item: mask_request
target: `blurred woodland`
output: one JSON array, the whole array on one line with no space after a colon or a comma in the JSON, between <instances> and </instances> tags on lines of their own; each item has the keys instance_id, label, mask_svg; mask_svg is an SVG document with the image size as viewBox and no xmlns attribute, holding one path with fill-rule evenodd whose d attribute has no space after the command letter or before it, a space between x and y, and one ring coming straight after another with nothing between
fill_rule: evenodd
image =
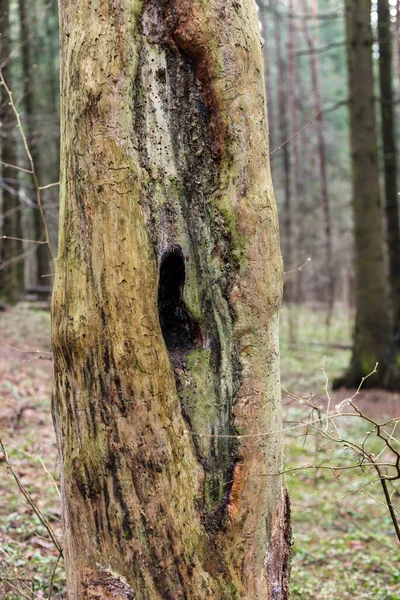
<instances>
[{"instance_id":1,"label":"blurred woodland","mask_svg":"<svg viewBox=\"0 0 400 600\"><path fill-rule=\"evenodd\" d=\"M346 31L345 8L343 0L259 0L260 29L264 41L265 79L268 107L271 166L281 225L281 245L286 272L284 300L291 305L315 303L326 308L326 322L329 327L335 303L353 312L357 301L357 264L359 257L354 252L354 208L352 182L355 167L351 160L349 108L352 93L349 89L346 44L351 32ZM4 80L13 94L14 110L3 85L1 99L1 300L12 304L26 298L46 299L51 291L52 271L47 245L57 248L59 156L59 90L58 19L56 2L2 0L0 13L1 63ZM374 78L372 90L363 89L374 105L375 122L368 134L374 142L379 173L365 172L366 186L377 176L381 194L372 201L381 207L385 267L389 274L386 292L393 300L386 308L397 321L398 304L400 268L397 250L399 246L396 143L400 106L398 101L400 82L399 2L392 0L371 3L370 26L370 46ZM17 121L18 113L35 170L34 178ZM296 320L291 318L291 339L296 340ZM40 190L41 211L38 205L38 186L46 189ZM47 241L43 218L47 221L49 237ZM381 299L369 298L368 303L380 303ZM362 134L365 121L358 127ZM353 134L358 135L354 121Z\"/></svg>"}]
</instances>

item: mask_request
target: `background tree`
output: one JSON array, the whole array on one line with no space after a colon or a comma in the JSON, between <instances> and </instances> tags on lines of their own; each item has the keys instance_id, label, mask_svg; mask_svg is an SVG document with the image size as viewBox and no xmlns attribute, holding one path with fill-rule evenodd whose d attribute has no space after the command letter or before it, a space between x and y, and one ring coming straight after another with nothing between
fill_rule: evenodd
<instances>
[{"instance_id":1,"label":"background tree","mask_svg":"<svg viewBox=\"0 0 400 600\"><path fill-rule=\"evenodd\" d=\"M395 137L395 112L393 88L392 43L391 35L392 29L389 0L378 0L377 8L378 18L379 66L380 101L381 131L383 158L384 190L389 270L394 333L396 342L400 343L400 233L398 199L397 170L397 155Z\"/></svg>"},{"instance_id":2,"label":"background tree","mask_svg":"<svg viewBox=\"0 0 400 600\"><path fill-rule=\"evenodd\" d=\"M325 142L324 135L324 126L323 109L320 86L320 81L318 57L313 39L319 39L317 26L318 12L318 3L312 2L312 13L316 27L315 28L314 38L310 35L307 18L302 18L304 36L309 50L310 63L312 87L312 94L314 101L316 128L318 139L318 154L319 176L321 191L321 200L323 220L324 243L326 256L326 271L327 275L326 286L326 294L328 310L327 313L327 325L329 325L332 317L334 302L335 284L333 264L332 223L330 201L328 185ZM304 15L308 13L309 7L307 0L301 0Z\"/></svg>"},{"instance_id":3,"label":"background tree","mask_svg":"<svg viewBox=\"0 0 400 600\"><path fill-rule=\"evenodd\" d=\"M110 597L160 600L170 598L287 598L288 559L290 543L288 500L281 478L282 450L277 329L282 277L276 210L268 164L267 126L260 33L254 3L217 0L205 3L176 0L172 6L156 2L121 4L79 4L61 1L62 106L61 227L53 307L53 340L55 367L54 420L59 442L62 470L67 575L70 598Z\"/></svg>"},{"instance_id":4,"label":"background tree","mask_svg":"<svg viewBox=\"0 0 400 600\"><path fill-rule=\"evenodd\" d=\"M284 242L284 246L285 266L286 270L293 268L293 217L291 171L289 147L286 143L281 150L282 158L282 184L284 192L284 204L282 214L282 223L285 231ZM275 52L278 75L278 113L279 131L280 139L284 141L288 139L290 130L287 89L285 73L288 65L284 62L283 50L281 38L281 17L276 13L274 22L275 42ZM292 282L290 279L285 285L285 298L289 303L293 301L293 289Z\"/></svg>"},{"instance_id":5,"label":"background tree","mask_svg":"<svg viewBox=\"0 0 400 600\"><path fill-rule=\"evenodd\" d=\"M16 127L14 115L9 105L9 96L0 84L0 107L1 139L0 156L2 208L2 232L0 276L1 288L1 294L4 300L14 303L20 298L23 288L23 280L22 239L20 204L18 190L18 171L14 167L17 163L16 143L14 133ZM1 42L0 65L3 75L10 87L12 86L12 63L11 59L12 49L10 19L10 5L9 0L0 0L0 36Z\"/></svg>"},{"instance_id":6,"label":"background tree","mask_svg":"<svg viewBox=\"0 0 400 600\"><path fill-rule=\"evenodd\" d=\"M33 57L35 48L30 25L37 26L37 18L35 7L31 5L29 9L25 0L18 0L22 75L23 105L26 121L25 127L28 143L39 179L44 176L42 162L45 155L39 145L39 138L38 123L35 119L38 107L37 94L37 83L33 75L34 71L33 67L34 63ZM44 284L42 277L50 272L48 248L43 244L39 244L34 247L35 252L31 256L31 260L27 263L31 267L26 275L28 288ZM44 223L38 205L32 202L29 222L25 230L27 237L36 240L45 241ZM31 178L27 177L27 184L31 183Z\"/></svg>"},{"instance_id":7,"label":"background tree","mask_svg":"<svg viewBox=\"0 0 400 600\"><path fill-rule=\"evenodd\" d=\"M347 47L349 82L349 105L353 193L353 213L355 229L356 316L352 362L347 373L336 381L336 385L357 386L362 377L373 371L376 362L379 362L378 374L368 380L369 385L388 387L396 386L397 380L396 364L392 336L390 315L387 294L387 282L384 252L379 182L379 174L374 105L374 89L372 59L371 0L346 0L345 8L346 12Z\"/></svg>"},{"instance_id":8,"label":"background tree","mask_svg":"<svg viewBox=\"0 0 400 600\"><path fill-rule=\"evenodd\" d=\"M264 40L263 50L264 66L264 71L266 87L266 91L268 111L268 122L269 140L270 150L274 149L276 144L275 127L275 106L273 101L271 68L270 63L272 53L270 45L271 45L269 32L268 28L267 13L261 5L260 10L260 18L262 26L262 33Z\"/></svg>"}]
</instances>

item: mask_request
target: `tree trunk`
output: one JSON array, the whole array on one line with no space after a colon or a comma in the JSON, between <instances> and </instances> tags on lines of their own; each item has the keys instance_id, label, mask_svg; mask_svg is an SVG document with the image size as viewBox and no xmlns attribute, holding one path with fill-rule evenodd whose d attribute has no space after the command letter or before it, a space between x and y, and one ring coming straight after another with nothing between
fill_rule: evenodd
<instances>
[{"instance_id":1,"label":"tree trunk","mask_svg":"<svg viewBox=\"0 0 400 600\"><path fill-rule=\"evenodd\" d=\"M40 48L41 54L42 68L46 68L46 85L48 92L46 96L46 110L52 117L42 138L40 148L44 158L43 171L43 184L54 183L59 180L60 165L59 158L60 134L59 111L59 80L58 49L59 38L58 23L58 0L54 0L46 5L44 15L44 29L45 35ZM55 186L42 192L43 204L48 207L45 213L52 247L56 247L58 238L59 200L59 188ZM49 274L49 265L47 272Z\"/></svg>"},{"instance_id":2,"label":"tree trunk","mask_svg":"<svg viewBox=\"0 0 400 600\"><path fill-rule=\"evenodd\" d=\"M326 287L327 309L327 325L330 324L333 311L335 287L333 264L332 235L332 221L327 176L326 155L324 134L323 109L320 86L319 73L318 56L315 50L313 39L309 32L308 24L306 19L302 19L304 35L310 52L310 62L314 107L316 118L316 123L318 142L318 150L319 168L324 226L327 282ZM318 28L317 20L318 16L317 9L317 5L313 3L312 8L314 22L317 32ZM307 0L301 0L305 15L308 11L308 4Z\"/></svg>"},{"instance_id":3,"label":"tree trunk","mask_svg":"<svg viewBox=\"0 0 400 600\"><path fill-rule=\"evenodd\" d=\"M395 31L396 33L395 38L396 42L397 60L397 69L398 81L400 85L400 0L397 0L396 9L396 20Z\"/></svg>"},{"instance_id":4,"label":"tree trunk","mask_svg":"<svg viewBox=\"0 0 400 600\"><path fill-rule=\"evenodd\" d=\"M20 204L18 192L18 170L6 165L15 165L17 161L16 144L14 133L16 127L14 115L9 105L9 97L4 87L0 85L0 113L1 135L0 142L1 146L0 159L4 164L0 164L2 201L1 210L3 217L2 235L11 238L22 238ZM0 295L5 300L14 304L23 294L23 271L22 242L17 239L3 239L1 245L0 278ZM9 13L10 9L9 0L0 0L0 37L1 41L0 66L3 75L8 87L12 89L11 55L12 47L11 42Z\"/></svg>"},{"instance_id":5,"label":"tree trunk","mask_svg":"<svg viewBox=\"0 0 400 600\"><path fill-rule=\"evenodd\" d=\"M273 89L272 83L271 68L270 47L267 14L266 9L259 3L259 10L262 27L262 33L264 40L263 52L264 62L264 71L266 87L266 92L268 111L268 119L269 141L271 152L275 147L276 141L275 130L274 105L272 89Z\"/></svg>"},{"instance_id":6,"label":"tree trunk","mask_svg":"<svg viewBox=\"0 0 400 600\"><path fill-rule=\"evenodd\" d=\"M283 241L283 254L285 265L285 270L289 270L293 268L293 230L292 215L291 180L291 170L289 150L289 145L286 143L289 137L289 129L287 103L287 96L285 88L286 72L282 54L281 31L281 19L279 15L275 15L274 29L275 37L275 49L277 65L278 79L278 101L279 105L278 109L280 144L284 144L281 151L282 154L284 202L282 213L283 217L282 221L284 234ZM291 279L285 280L284 296L286 301L292 302L293 298L293 283Z\"/></svg>"},{"instance_id":7,"label":"tree trunk","mask_svg":"<svg viewBox=\"0 0 400 600\"><path fill-rule=\"evenodd\" d=\"M350 133L351 158L352 162L353 212L355 234L356 316L353 355L349 369L345 376L337 380L335 385L358 386L362 378L374 369L376 362L379 362L378 373L366 380L365 385L388 387L392 387L399 383L395 367L395 358L391 335L391 326L388 307L381 207L380 202L379 177L374 100L372 61L372 35L370 19L371 0L346 0L346 28L349 83Z\"/></svg>"},{"instance_id":8,"label":"tree trunk","mask_svg":"<svg viewBox=\"0 0 400 600\"><path fill-rule=\"evenodd\" d=\"M397 178L397 156L395 136L394 98L392 80L392 52L390 6L388 0L378 0L378 30L379 52L379 68L381 123L383 154L383 163L385 190L385 206L391 295L394 333L396 342L400 343L400 237Z\"/></svg>"},{"instance_id":9,"label":"tree trunk","mask_svg":"<svg viewBox=\"0 0 400 600\"><path fill-rule=\"evenodd\" d=\"M302 240L304 236L303 229L303 218L300 207L301 198L300 185L299 154L299 139L297 135L298 128L297 107L297 98L298 84L296 74L295 47L295 5L294 0L289 0L288 11L288 91L290 122L290 135L292 139L290 143L290 159L291 163L293 200L292 205L293 220L295 224L294 230L292 238L293 253L301 263L304 259L302 256ZM289 275L292 281L292 300L298 305L301 299L301 286L302 272L298 271ZM298 337L299 314L297 309L295 313L290 315L291 320L289 329L291 341L297 341ZM293 269L297 265L292 265Z\"/></svg>"},{"instance_id":10,"label":"tree trunk","mask_svg":"<svg viewBox=\"0 0 400 600\"><path fill-rule=\"evenodd\" d=\"M299 197L299 183L300 183L298 154L299 150L299 140L296 134L298 129L297 108L297 101L296 94L297 90L295 56L295 41L294 10L294 4L293 0L289 0L288 15L288 77L290 124L290 136L293 138L290 143L291 153L291 163L293 175L292 181L293 185L293 192L296 205ZM296 229L299 224L298 219L298 210L296 210ZM298 250L296 243L296 253Z\"/></svg>"},{"instance_id":11,"label":"tree trunk","mask_svg":"<svg viewBox=\"0 0 400 600\"><path fill-rule=\"evenodd\" d=\"M261 43L254 1L212 0L204 2L189 0L98 3L61 0L62 153L61 160L60 240L52 310L55 371L53 414L60 449L68 599L105 598L145 600L284 599L288 596L288 561L290 542L289 502L282 480L282 429L279 382L278 315L281 298L282 270L276 210L270 176Z\"/></svg>"},{"instance_id":12,"label":"tree trunk","mask_svg":"<svg viewBox=\"0 0 400 600\"><path fill-rule=\"evenodd\" d=\"M35 114L36 110L35 93L35 82L32 55L32 37L29 25L32 21L32 15L29 14L26 4L26 0L19 0L19 10L20 32L22 66L23 86L23 99L25 114L28 117L26 127L27 140L34 163L36 171L39 175L39 180L42 172L40 151L38 145L38 133L36 132L35 121L31 119ZM47 246L43 244L38 244L34 257L34 265L32 286L45 285L41 276L49 273L49 256ZM33 235L36 240L45 240L45 234L43 220L38 206L31 210Z\"/></svg>"}]
</instances>

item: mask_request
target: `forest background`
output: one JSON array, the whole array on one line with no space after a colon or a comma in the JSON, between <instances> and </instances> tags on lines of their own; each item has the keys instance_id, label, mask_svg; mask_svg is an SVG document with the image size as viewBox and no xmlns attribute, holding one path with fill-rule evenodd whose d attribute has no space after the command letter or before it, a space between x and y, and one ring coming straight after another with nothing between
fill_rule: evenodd
<instances>
[{"instance_id":1,"label":"forest background","mask_svg":"<svg viewBox=\"0 0 400 600\"><path fill-rule=\"evenodd\" d=\"M287 427L288 480L293 500L294 554L291 589L294 598L372 598L394 600L400 598L399 552L392 520L382 493L368 469L340 470L349 468L349 447L309 434L307 416L330 403L335 405L354 393L342 390L331 398L326 377L338 378L350 363L355 312L355 283L348 89L344 8L342 0L260 0L259 13L264 49L270 136L271 166L281 226L281 244L285 265L285 290L281 332L283 385ZM1 176L0 298L2 302L0 354L1 432L8 454L3 453L0 467L5 474L9 456L19 481L60 537L56 452L49 408L51 380L49 317L45 309L51 292L52 269L46 241L57 248L59 153L59 76L57 3L43 0L0 0L0 66L16 108L10 107L10 97L2 86L0 120ZM0 569L0 598L64 597L63 567L45 526L12 478L1 481L0 544L4 557ZM375 421L392 419L397 424L399 393L380 390L361 391L359 405ZM394 92L395 136L398 140L400 113L400 1L390 0L390 35L393 49L392 80ZM377 132L381 130L377 2L372 2L371 21L374 40L372 47L375 82ZM368 428L363 420L339 418L345 437L364 441ZM384 189L383 144L381 134L377 135L382 193ZM32 177L18 117L33 160L37 182ZM389 490L394 506L399 493L394 484ZM382 449L375 439L373 449L378 456ZM42 216L42 210L48 227L48 239Z\"/></svg>"}]
</instances>

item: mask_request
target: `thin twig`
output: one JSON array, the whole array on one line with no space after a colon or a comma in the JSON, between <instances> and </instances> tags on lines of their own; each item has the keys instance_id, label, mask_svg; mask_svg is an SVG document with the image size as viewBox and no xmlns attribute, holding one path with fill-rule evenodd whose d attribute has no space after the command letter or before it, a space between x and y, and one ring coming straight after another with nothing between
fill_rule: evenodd
<instances>
[{"instance_id":1,"label":"thin twig","mask_svg":"<svg viewBox=\"0 0 400 600\"><path fill-rule=\"evenodd\" d=\"M0 437L0 448L4 454L5 459L7 466L11 473L18 487L22 494L25 498L40 521L46 529L50 537L58 551L62 555L63 551L54 531L45 515L41 511L25 487L22 483L15 471L11 463L7 452L3 442Z\"/></svg>"},{"instance_id":2,"label":"thin twig","mask_svg":"<svg viewBox=\"0 0 400 600\"><path fill-rule=\"evenodd\" d=\"M51 600L53 590L55 574L60 560L62 555L59 553L54 567L52 573L49 590L48 600Z\"/></svg>"},{"instance_id":3,"label":"thin twig","mask_svg":"<svg viewBox=\"0 0 400 600\"><path fill-rule=\"evenodd\" d=\"M280 150L294 138L296 137L311 125L312 125L321 113L322 113L323 109L321 109L315 114L311 120L304 125L301 129L296 132L285 141L278 147L272 151L270 153L270 157L271 156L275 153Z\"/></svg>"},{"instance_id":4,"label":"thin twig","mask_svg":"<svg viewBox=\"0 0 400 600\"><path fill-rule=\"evenodd\" d=\"M298 267L284 272L283 275L285 276L289 274L297 272L301 272L312 260L311 257L309 257Z\"/></svg>"},{"instance_id":5,"label":"thin twig","mask_svg":"<svg viewBox=\"0 0 400 600\"><path fill-rule=\"evenodd\" d=\"M0 161L0 164L6 167L21 171L27 173L32 174L32 170L27 169L14 165L7 163L3 161ZM1 70L0 72L1 74Z\"/></svg>"},{"instance_id":6,"label":"thin twig","mask_svg":"<svg viewBox=\"0 0 400 600\"><path fill-rule=\"evenodd\" d=\"M6 239L19 241L32 243L42 245L48 243L45 241L28 239L4 235L3 234L2 239Z\"/></svg>"},{"instance_id":7,"label":"thin twig","mask_svg":"<svg viewBox=\"0 0 400 600\"><path fill-rule=\"evenodd\" d=\"M39 189L40 190L42 191L50 188L55 187L60 185L60 184L59 180L58 182L48 184L44 186L40 186Z\"/></svg>"},{"instance_id":8,"label":"thin twig","mask_svg":"<svg viewBox=\"0 0 400 600\"><path fill-rule=\"evenodd\" d=\"M400 542L400 529L398 521L392 503L390 495L388 491L386 478L381 475L380 468L377 464L376 469L379 476L385 497L387 505L399 542Z\"/></svg>"},{"instance_id":9,"label":"thin twig","mask_svg":"<svg viewBox=\"0 0 400 600\"><path fill-rule=\"evenodd\" d=\"M21 353L32 354L32 353L37 354L47 354L52 356L53 354L52 352L39 350L24 350L14 347L10 345L4 344L0 344L0 346L2 346L13 350Z\"/></svg>"}]
</instances>

